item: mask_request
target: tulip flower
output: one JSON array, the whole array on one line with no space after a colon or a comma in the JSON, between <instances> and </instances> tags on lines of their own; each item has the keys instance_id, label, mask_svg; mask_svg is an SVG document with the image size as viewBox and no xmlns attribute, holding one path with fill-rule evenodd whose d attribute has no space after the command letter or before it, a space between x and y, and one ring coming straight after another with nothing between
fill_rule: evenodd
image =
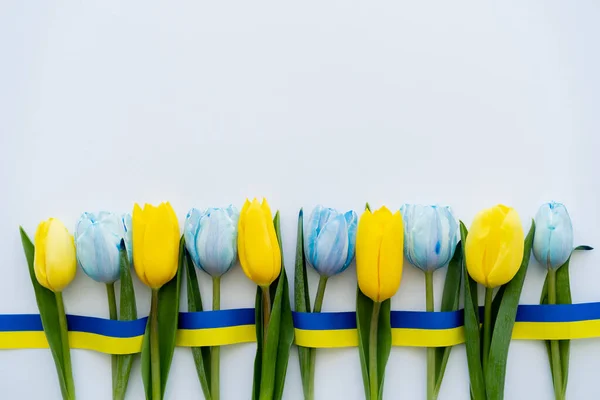
<instances>
[{"instance_id":1,"label":"tulip flower","mask_svg":"<svg viewBox=\"0 0 600 400\"><path fill-rule=\"evenodd\" d=\"M80 218L76 226L75 233L75 244L77 252L77 260L86 274L95 281L110 284L114 282L119 278L120 270L120 254L119 250L121 241L125 236L125 229L122 218L114 214L108 212L92 213L84 212Z\"/></svg>"},{"instance_id":2,"label":"tulip flower","mask_svg":"<svg viewBox=\"0 0 600 400\"><path fill-rule=\"evenodd\" d=\"M436 270L448 264L453 255L458 239L458 225L450 207L431 205L433 206L411 205L406 204L401 207L404 225L404 248L405 254L410 263L425 272Z\"/></svg>"},{"instance_id":3,"label":"tulip flower","mask_svg":"<svg viewBox=\"0 0 600 400\"><path fill-rule=\"evenodd\" d=\"M158 400L162 398L158 326L158 295L159 289L176 275L178 267L180 232L177 217L169 202L155 206L146 204L143 209L135 203L132 218L133 256L135 272L141 281L152 289L150 316L150 330L149 334L150 344L151 384L152 400Z\"/></svg>"},{"instance_id":4,"label":"tulip flower","mask_svg":"<svg viewBox=\"0 0 600 400\"><path fill-rule=\"evenodd\" d=\"M184 233L187 249L196 267L201 269L213 277L219 277L227 272L235 263L237 259L237 231L239 212L232 205L226 209L218 208L210 208L204 211L195 209L190 210L186 218Z\"/></svg>"},{"instance_id":5,"label":"tulip flower","mask_svg":"<svg viewBox=\"0 0 600 400\"><path fill-rule=\"evenodd\" d=\"M565 206L560 203L550 202L542 205L537 212L535 219L535 234L533 244L533 253L537 261L547 268L547 304L556 304L558 295L557 288L557 270L568 261L573 250L573 229L571 219ZM568 367L568 360L562 360L558 341L552 339L550 343L550 358L554 389L556 399L564 399L564 393L566 389L566 378L563 382L563 373L568 373L562 369ZM570 292L570 288L566 289Z\"/></svg>"},{"instance_id":6,"label":"tulip flower","mask_svg":"<svg viewBox=\"0 0 600 400\"><path fill-rule=\"evenodd\" d=\"M319 205L313 211L305 226L304 239L305 253L309 263L321 276L330 277L344 271L349 265L354 257L356 239L357 217L355 211L349 211L343 214L331 208L325 208Z\"/></svg>"},{"instance_id":7,"label":"tulip flower","mask_svg":"<svg viewBox=\"0 0 600 400\"><path fill-rule=\"evenodd\" d=\"M73 236L68 231L66 227L57 219L51 218L46 221L40 223L35 235L35 250L34 266L36 278L41 285L54 292L60 292L74 279L76 272L76 255Z\"/></svg>"},{"instance_id":8,"label":"tulip flower","mask_svg":"<svg viewBox=\"0 0 600 400\"><path fill-rule=\"evenodd\" d=\"M62 365L64 365L63 378L67 388L63 394L64 398L75 399L75 394L74 381L73 381L67 323L62 294L63 289L74 279L76 272L76 255L74 239L62 222L55 218L51 218L46 221L41 222L38 227L35 236L34 270L36 279L41 285L55 293L56 304L62 347Z\"/></svg>"},{"instance_id":9,"label":"tulip flower","mask_svg":"<svg viewBox=\"0 0 600 400\"><path fill-rule=\"evenodd\" d=\"M237 258L237 229L239 213L232 205L226 209L218 208L212 208L202 211L195 209L190 210L186 218L184 233L186 248L192 259L195 266L212 276L213 286L213 310L220 310L220 280L222 275L230 270ZM217 345L211 348L211 399L220 399L220 349Z\"/></svg>"},{"instance_id":10,"label":"tulip flower","mask_svg":"<svg viewBox=\"0 0 600 400\"><path fill-rule=\"evenodd\" d=\"M358 224L356 246L357 276L360 289L364 294L375 302L379 303L392 297L399 288L402 274L403 258L403 225L402 216L399 210L394 214L384 206L373 213L368 209L362 215Z\"/></svg>"},{"instance_id":11,"label":"tulip flower","mask_svg":"<svg viewBox=\"0 0 600 400\"><path fill-rule=\"evenodd\" d=\"M573 250L573 229L570 217L565 206L560 203L551 202L545 204L540 207L536 215L535 220L536 227L533 245L533 253L538 262L548 268L556 269L564 264L569 258Z\"/></svg>"},{"instance_id":12,"label":"tulip flower","mask_svg":"<svg viewBox=\"0 0 600 400\"><path fill-rule=\"evenodd\" d=\"M515 276L521 265L524 255L524 233L520 217L514 209L503 205L498 205L479 212L472 223L465 245L465 259L468 273L473 280L485 286L485 294L483 332L483 358L484 374L487 367L492 333L491 328L491 314L493 295L493 288L506 284Z\"/></svg>"},{"instance_id":13,"label":"tulip flower","mask_svg":"<svg viewBox=\"0 0 600 400\"><path fill-rule=\"evenodd\" d=\"M320 278L314 304L313 312L321 312L324 295L328 278L344 271L350 264L354 257L356 241L357 217L355 211L349 211L345 213L340 213L334 209L318 205L313 211L304 227L303 237L304 243L304 251L308 263L319 273ZM308 396L313 397L314 378L316 355L316 349L310 349L310 361L307 372L301 371L307 373L310 387Z\"/></svg>"},{"instance_id":14,"label":"tulip flower","mask_svg":"<svg viewBox=\"0 0 600 400\"><path fill-rule=\"evenodd\" d=\"M153 289L158 289L171 280L177 272L178 264L180 232L177 217L169 202L161 204L157 207L147 204L142 209L137 203L134 207L132 219L133 233L133 257L136 274L143 283Z\"/></svg>"},{"instance_id":15,"label":"tulip flower","mask_svg":"<svg viewBox=\"0 0 600 400\"><path fill-rule=\"evenodd\" d=\"M380 393L379 382L383 381L384 371L377 368L385 367L387 356L382 360L378 359L377 345L381 306L384 301L392 297L399 288L402 273L403 257L403 237L404 237L402 216L399 210L394 214L384 206L372 213L367 204L367 208L358 222L356 248L357 274L359 288L362 293L373 301L368 338L368 370L363 363L363 372L369 379L369 399L374 400L378 399ZM363 324L359 320L365 317L357 309L357 323L359 331L363 330ZM365 352L362 339L359 343L361 353ZM383 333L387 337L391 336L391 331ZM365 332L361 332L359 336L368 334ZM356 297L358 302L361 297Z\"/></svg>"},{"instance_id":16,"label":"tulip flower","mask_svg":"<svg viewBox=\"0 0 600 400\"><path fill-rule=\"evenodd\" d=\"M241 266L246 276L262 288L267 287L279 276L281 269L281 256L279 244L277 239L273 222L272 213L265 198L260 204L256 198L252 202L246 201L240 213L238 225L238 252Z\"/></svg>"},{"instance_id":17,"label":"tulip flower","mask_svg":"<svg viewBox=\"0 0 600 400\"><path fill-rule=\"evenodd\" d=\"M523 259L524 241L524 233L521 221L517 212L512 208L502 205L497 206L484 210L477 214L471 226L465 245L465 254L468 273L475 281L491 289L502 285L510 281L517 272Z\"/></svg>"},{"instance_id":18,"label":"tulip flower","mask_svg":"<svg viewBox=\"0 0 600 400\"><path fill-rule=\"evenodd\" d=\"M458 225L450 207L436 206L410 205L406 204L401 207L404 225L404 251L409 262L424 272L426 288L426 311L434 312L433 272L449 263L454 253L458 239ZM435 348L427 348L427 400L434 400L437 396L435 388Z\"/></svg>"}]
</instances>

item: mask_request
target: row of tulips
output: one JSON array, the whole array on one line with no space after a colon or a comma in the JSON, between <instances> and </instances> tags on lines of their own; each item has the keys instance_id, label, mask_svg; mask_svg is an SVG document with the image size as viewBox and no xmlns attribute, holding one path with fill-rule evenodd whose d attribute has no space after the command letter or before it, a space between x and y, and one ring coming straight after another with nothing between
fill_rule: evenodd
<instances>
[{"instance_id":1,"label":"row of tulips","mask_svg":"<svg viewBox=\"0 0 600 400\"><path fill-rule=\"evenodd\" d=\"M514 209L500 205L481 211L474 219L469 231L457 221L449 207L405 205L393 214L386 206L372 212L368 205L359 220L355 211L340 213L331 208L315 207L305 224L300 212L296 275L295 311L320 313L328 279L345 271L356 255L357 275L357 322L360 352L366 399L382 399L384 371L391 347L390 300L400 286L404 258L424 272L426 288L426 311L434 311L433 272L449 264L441 311L457 310L462 286L465 294L465 324L472 399L502 399L507 348L531 248L537 260L549 270L541 301L551 304L557 302L557 270L568 274L568 262L573 250L573 229L566 208L559 203L546 203L540 209L526 239L520 218ZM257 348L252 399L281 399L289 350L293 339L293 331L287 281L282 263L278 214L273 218L268 202L246 201L240 212L234 207L189 210L181 237L177 216L169 204L135 206L132 215L118 215L106 212L83 214L77 223L73 237L61 222L52 218L40 224L35 235L35 248L22 230L22 236L44 327L55 361L64 399L75 399L64 308L61 292L74 279L77 263L90 278L106 285L110 319L137 319L135 301L129 268L132 263L138 279L152 290L151 309L142 350L142 373L147 399L157 400L163 398L175 343L181 274L187 275L189 311L202 311L194 266L211 276L213 283L213 310L220 307L220 278L239 261L246 276L257 284L256 310ZM191 348L205 399L219 399L219 348ZM427 399L437 399L450 350L430 348L427 352ZM134 355L115 355L112 361L114 399L124 398ZM549 353L557 400L565 397L567 364L557 342L551 342ZM316 349L298 347L305 399L314 398L314 374ZM306 263L321 275L312 309L306 280ZM485 287L484 317L480 329L476 282ZM120 316L117 311L114 282L121 278Z\"/></svg>"}]
</instances>

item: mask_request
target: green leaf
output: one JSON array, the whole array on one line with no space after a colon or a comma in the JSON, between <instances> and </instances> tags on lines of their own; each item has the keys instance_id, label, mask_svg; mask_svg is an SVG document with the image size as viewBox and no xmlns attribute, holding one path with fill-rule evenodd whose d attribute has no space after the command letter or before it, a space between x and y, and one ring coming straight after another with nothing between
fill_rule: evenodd
<instances>
[{"instance_id":1,"label":"green leaf","mask_svg":"<svg viewBox=\"0 0 600 400\"><path fill-rule=\"evenodd\" d=\"M504 396L504 386L506 370L507 357L519 300L529 262L534 235L535 228L535 224L532 220L532 224L524 244L524 251L522 263L517 273L513 279L505 285L506 287L500 305L493 329L489 358L485 378L488 400L502 400Z\"/></svg>"},{"instance_id":2,"label":"green leaf","mask_svg":"<svg viewBox=\"0 0 600 400\"><path fill-rule=\"evenodd\" d=\"M369 344L370 324L373 308L373 301L362 293L359 287L357 285L356 317L358 338L359 342L359 353L361 365L361 369L363 380L363 385L365 393L365 399L370 400L370 396L369 365Z\"/></svg>"},{"instance_id":3,"label":"green leaf","mask_svg":"<svg viewBox=\"0 0 600 400\"><path fill-rule=\"evenodd\" d=\"M257 290L255 306L257 349L255 360L252 399L280 399L282 395L291 345L293 341L293 325L291 307L289 299L289 288L283 258L279 220L279 212L277 212L273 221L282 254L282 263L280 276L268 287L272 305L267 335L267 348L263 349L263 329L264 325L262 309L263 309L262 290L259 286Z\"/></svg>"},{"instance_id":4,"label":"green leaf","mask_svg":"<svg viewBox=\"0 0 600 400\"><path fill-rule=\"evenodd\" d=\"M381 400L383 395L384 385L385 371L391 348L392 341L391 332L390 310L391 306L391 300L387 299L381 303L379 315L377 338L377 361L378 383L379 390L378 399Z\"/></svg>"},{"instance_id":5,"label":"green leaf","mask_svg":"<svg viewBox=\"0 0 600 400\"><path fill-rule=\"evenodd\" d=\"M158 310L157 308L160 368L161 398L164 397L169 372L174 351L178 324L179 309L180 285L185 255L184 251L185 247L185 241L183 235L180 240L179 251L178 269L174 278L159 289L158 298ZM142 364L142 376L147 400L162 400L152 398L151 366L150 353L150 317L149 317L144 336L142 346L141 362Z\"/></svg>"},{"instance_id":6,"label":"green leaf","mask_svg":"<svg viewBox=\"0 0 600 400\"><path fill-rule=\"evenodd\" d=\"M38 308L40 313L40 317L55 365L59 382L61 393L64 399L71 398L66 383L64 362L62 352L62 345L57 304L55 294L51 291L39 284L35 275L34 266L34 257L35 249L33 244L24 230L20 226L20 234L23 248L27 261L30 277L34 291Z\"/></svg>"},{"instance_id":7,"label":"green leaf","mask_svg":"<svg viewBox=\"0 0 600 400\"><path fill-rule=\"evenodd\" d=\"M294 286L295 302L295 310L298 312L311 312L307 275L306 262L304 252L303 223L303 210L301 209L298 216L297 238L295 266ZM311 382L310 381L310 364L311 352L317 351L314 349L298 346L298 351L303 391L305 398L309 395Z\"/></svg>"},{"instance_id":8,"label":"green leaf","mask_svg":"<svg viewBox=\"0 0 600 400\"><path fill-rule=\"evenodd\" d=\"M141 371L143 384L144 388L145 398L148 400L152 400L152 393L151 370L150 347L150 317L148 317L145 332L143 337L141 353Z\"/></svg>"},{"instance_id":9,"label":"green leaf","mask_svg":"<svg viewBox=\"0 0 600 400\"><path fill-rule=\"evenodd\" d=\"M260 388L262 372L262 368L263 342L264 323L262 309L263 309L262 292L262 288L258 287L255 299L255 325L257 341L257 349L255 357L253 379L252 400L258 400L260 397Z\"/></svg>"},{"instance_id":10,"label":"green leaf","mask_svg":"<svg viewBox=\"0 0 600 400\"><path fill-rule=\"evenodd\" d=\"M585 251L593 250L594 248L590 246L586 245L580 245L576 247L575 246L574 251L584 250Z\"/></svg>"},{"instance_id":11,"label":"green leaf","mask_svg":"<svg viewBox=\"0 0 600 400\"><path fill-rule=\"evenodd\" d=\"M481 360L481 344L479 318L479 311L477 297L477 284L468 274L465 256L465 246L462 246L462 269L464 277L464 305L465 343L470 381L471 389L471 398L474 400L486 400L486 392ZM461 242L466 243L468 232L462 221L460 223Z\"/></svg>"},{"instance_id":12,"label":"green leaf","mask_svg":"<svg viewBox=\"0 0 600 400\"><path fill-rule=\"evenodd\" d=\"M281 399L283 390L289 357L289 353L293 339L293 326L290 302L289 301L289 291L285 268L283 262L283 253L281 253L282 259L281 272L279 276L271 285L272 306L270 318L267 330L266 350L264 348L264 357L261 364L260 397L261 400ZM280 250L282 252L279 211L277 212L273 221L279 244ZM273 297L273 287L275 287L275 292Z\"/></svg>"},{"instance_id":13,"label":"green leaf","mask_svg":"<svg viewBox=\"0 0 600 400\"><path fill-rule=\"evenodd\" d=\"M161 397L164 397L167 382L174 351L178 326L178 321L180 301L180 292L182 271L185 258L185 240L183 234L180 239L178 269L174 278L163 286L159 291L158 298L158 320L161 386Z\"/></svg>"},{"instance_id":14,"label":"green leaf","mask_svg":"<svg viewBox=\"0 0 600 400\"><path fill-rule=\"evenodd\" d=\"M120 279L121 283L120 294L120 311L119 320L124 321L132 321L137 319L137 310L134 290L131 275L131 270L125 245L123 240L121 240L120 249ZM135 354L117 355L116 383L113 395L114 400L124 399Z\"/></svg>"},{"instance_id":15,"label":"green leaf","mask_svg":"<svg viewBox=\"0 0 600 400\"><path fill-rule=\"evenodd\" d=\"M198 377L205 399L211 400L210 385L210 351L210 347L204 346L202 347L192 347L191 349L195 364ZM198 283L196 271L190 256L184 245L185 259L185 269L187 276L187 288L188 312L199 312L203 311L201 296Z\"/></svg>"},{"instance_id":16,"label":"green leaf","mask_svg":"<svg viewBox=\"0 0 600 400\"><path fill-rule=\"evenodd\" d=\"M460 301L461 280L462 274L462 254L461 241L456 246L453 258L449 263L444 286L441 305L441 312L447 312L458 310ZM440 347L436 349L435 362L435 393L439 393L452 346Z\"/></svg>"}]
</instances>

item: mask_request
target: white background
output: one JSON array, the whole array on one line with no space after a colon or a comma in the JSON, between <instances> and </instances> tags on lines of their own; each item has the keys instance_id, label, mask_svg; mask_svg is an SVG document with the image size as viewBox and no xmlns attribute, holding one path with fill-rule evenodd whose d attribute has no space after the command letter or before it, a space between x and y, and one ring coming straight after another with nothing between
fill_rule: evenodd
<instances>
[{"instance_id":1,"label":"white background","mask_svg":"<svg viewBox=\"0 0 600 400\"><path fill-rule=\"evenodd\" d=\"M297 211L318 204L360 211L366 201L396 209L404 202L449 204L468 226L477 210L502 202L517 208L526 227L542 201L557 200L567 204L574 223L576 244L600 245L600 191L598 180L600 57L598 50L600 5L595 1L427 2L301 2L13 1L0 4L0 313L37 313L18 233L20 223L32 236L38 222L53 215L72 228L81 212L97 210L129 211L135 202L171 201L182 223L188 208L242 204L246 196L266 196L274 209L281 209L285 256L288 272L292 276ZM0 386L3 398L60 398L51 352L39 349L0 352ZM510 346L505 399L553 399L549 368L543 342L514 341ZM317 357L316 390L317 399L361 399L363 392L357 349L320 350ZM387 370L384 398L420 399L425 397L425 349L393 348ZM599 398L600 339L573 341L568 399ZM108 355L75 349L72 353L77 393L80 399L110 399L110 364ZM222 349L222 399L249 399L255 346L243 344ZM80 272L65 292L66 312L108 317L105 289ZM572 261L572 286L574 302L600 301L600 252L579 253ZM167 399L200 398L201 392L189 349L176 349L167 391ZM468 379L464 346L457 346L451 356L439 399L468 399ZM323 311L353 310L356 280L355 267L329 281ZM223 308L253 307L254 287L238 266L222 280ZM401 288L392 301L392 309L424 310L423 274L406 263ZM537 303L545 272L532 260L520 303ZM292 348L284 398L302 398L296 348ZM135 279L139 313L144 316L149 310L149 291ZM129 398L143 398L138 362L131 374ZM205 305L210 306L210 286L206 275L199 274ZM435 274L436 303L439 307L445 271ZM312 297L316 289L316 274L310 271ZM183 288L182 311L187 302Z\"/></svg>"}]
</instances>

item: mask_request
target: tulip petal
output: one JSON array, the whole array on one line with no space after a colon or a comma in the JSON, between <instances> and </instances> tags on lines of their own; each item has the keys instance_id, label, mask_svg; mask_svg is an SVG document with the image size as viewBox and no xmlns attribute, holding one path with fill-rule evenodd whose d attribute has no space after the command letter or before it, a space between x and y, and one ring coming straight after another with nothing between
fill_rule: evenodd
<instances>
[{"instance_id":1,"label":"tulip petal","mask_svg":"<svg viewBox=\"0 0 600 400\"><path fill-rule=\"evenodd\" d=\"M316 241L315 247L316 251L316 261L313 267L318 271L320 275L328 276L332 276L338 273L343 269L348 253L348 240L346 222L344 215L341 214L328 221L320 232Z\"/></svg>"},{"instance_id":2,"label":"tulip petal","mask_svg":"<svg viewBox=\"0 0 600 400\"><path fill-rule=\"evenodd\" d=\"M265 217L266 213L255 198L245 214L245 226L244 235L246 259L248 263L248 267L251 271L251 279L259 285L264 286L270 284L272 281L274 267L273 248L268 226L273 223Z\"/></svg>"},{"instance_id":3,"label":"tulip petal","mask_svg":"<svg viewBox=\"0 0 600 400\"><path fill-rule=\"evenodd\" d=\"M511 280L515 276L519 269L523 259L524 245L524 231L518 213L511 208L506 215L498 230L500 235L498 240L501 244L498 255L488 276L488 287L495 287L503 285Z\"/></svg>"},{"instance_id":4,"label":"tulip petal","mask_svg":"<svg viewBox=\"0 0 600 400\"><path fill-rule=\"evenodd\" d=\"M311 213L309 218L304 225L304 249L306 257L310 265L314 266L315 261L316 263L316 240L318 236L320 216L323 211L324 211L324 207L318 204Z\"/></svg>"},{"instance_id":5,"label":"tulip petal","mask_svg":"<svg viewBox=\"0 0 600 400\"><path fill-rule=\"evenodd\" d=\"M39 283L46 288L52 290L52 289L49 285L46 273L46 242L47 234L50 223L50 220L41 222L37 228L34 240L35 247L34 258L34 272Z\"/></svg>"},{"instance_id":6,"label":"tulip petal","mask_svg":"<svg viewBox=\"0 0 600 400\"><path fill-rule=\"evenodd\" d=\"M402 275L403 261L403 236L404 234L402 216L400 212L396 212L388 221L384 228L379 257L379 279L380 289L378 301L383 301L392 297L397 291L400 285Z\"/></svg>"},{"instance_id":7,"label":"tulip petal","mask_svg":"<svg viewBox=\"0 0 600 400\"><path fill-rule=\"evenodd\" d=\"M357 214L353 211L349 211L344 214L346 221L347 226L348 242L348 248L347 257L343 268L341 272L349 266L353 259L355 255L356 240L357 222Z\"/></svg>"},{"instance_id":8,"label":"tulip petal","mask_svg":"<svg viewBox=\"0 0 600 400\"><path fill-rule=\"evenodd\" d=\"M172 208L168 203L164 203L156 207L150 206L145 212L147 219L147 223L143 240L144 244L143 259L144 273L148 283L151 288L159 288L173 278L177 270L178 240L178 224ZM172 234L177 231L177 235Z\"/></svg>"},{"instance_id":9,"label":"tulip petal","mask_svg":"<svg viewBox=\"0 0 600 400\"><path fill-rule=\"evenodd\" d=\"M465 254L467 270L472 279L481 284L487 287L487 276L483 264L486 248L488 235L491 229L488 220L486 212L488 210L483 210L476 215L471 225L465 244Z\"/></svg>"},{"instance_id":10,"label":"tulip petal","mask_svg":"<svg viewBox=\"0 0 600 400\"><path fill-rule=\"evenodd\" d=\"M357 280L360 290L368 297L375 301L379 301L380 296L378 268L380 247L383 236L383 228L376 218L374 214L367 210L362 215L358 223L356 245Z\"/></svg>"},{"instance_id":11,"label":"tulip petal","mask_svg":"<svg viewBox=\"0 0 600 400\"><path fill-rule=\"evenodd\" d=\"M245 216L247 211L251 204L247 198L242 208L238 222L238 255L242 269L248 278L254 281L251 269L250 269L246 255L245 232L245 225L246 227Z\"/></svg>"},{"instance_id":12,"label":"tulip petal","mask_svg":"<svg viewBox=\"0 0 600 400\"><path fill-rule=\"evenodd\" d=\"M236 254L236 230L233 222L226 211L221 209L210 209L207 213L200 221L200 227L198 236L196 238L196 246L198 249L198 258L200 262L200 267L212 276L220 276L227 272L235 262Z\"/></svg>"},{"instance_id":13,"label":"tulip petal","mask_svg":"<svg viewBox=\"0 0 600 400\"><path fill-rule=\"evenodd\" d=\"M55 219L50 219L46 239L46 276L48 285L54 292L60 292L74 279L76 271L76 256L73 236L68 231L64 225L59 221Z\"/></svg>"},{"instance_id":14,"label":"tulip petal","mask_svg":"<svg viewBox=\"0 0 600 400\"><path fill-rule=\"evenodd\" d=\"M205 214L206 213L195 208L192 208L188 213L184 225L184 236L185 240L186 248L190 255L195 265L199 259L197 246L196 241L200 227L200 221ZM197 264L196 267L201 268Z\"/></svg>"},{"instance_id":15,"label":"tulip petal","mask_svg":"<svg viewBox=\"0 0 600 400\"><path fill-rule=\"evenodd\" d=\"M270 208L266 199L264 199L261 205L266 221L267 229L271 245L273 262L272 267L271 278L269 284L275 280L279 276L281 269L281 254L280 247L276 233L273 221L273 216L271 212Z\"/></svg>"}]
</instances>

